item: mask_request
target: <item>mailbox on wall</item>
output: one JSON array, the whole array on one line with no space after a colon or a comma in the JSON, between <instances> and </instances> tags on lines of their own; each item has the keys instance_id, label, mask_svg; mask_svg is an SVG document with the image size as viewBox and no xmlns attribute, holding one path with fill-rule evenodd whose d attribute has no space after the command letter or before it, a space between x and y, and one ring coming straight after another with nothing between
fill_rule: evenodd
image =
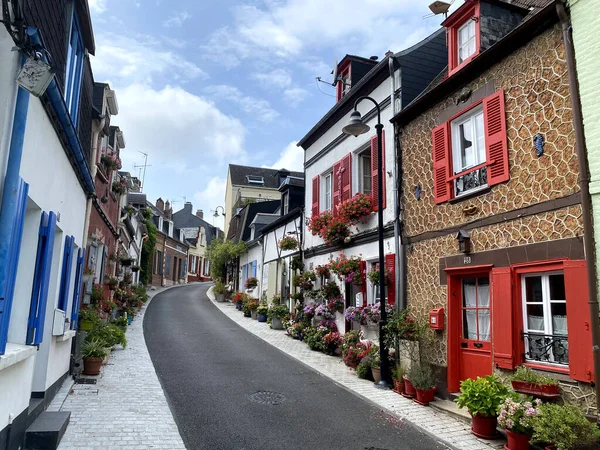
<instances>
[{"instance_id":1,"label":"mailbox on wall","mask_svg":"<svg viewBox=\"0 0 600 450\"><path fill-rule=\"evenodd\" d=\"M429 325L431 329L436 330L443 330L444 328L445 317L444 316L444 308L432 308L429 313Z\"/></svg>"}]
</instances>

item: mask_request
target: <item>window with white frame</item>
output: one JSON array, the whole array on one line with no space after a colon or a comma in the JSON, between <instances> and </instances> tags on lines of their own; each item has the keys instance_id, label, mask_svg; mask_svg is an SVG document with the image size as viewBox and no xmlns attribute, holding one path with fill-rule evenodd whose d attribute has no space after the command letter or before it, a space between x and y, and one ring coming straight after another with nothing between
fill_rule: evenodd
<instances>
[{"instance_id":1,"label":"window with white frame","mask_svg":"<svg viewBox=\"0 0 600 450\"><path fill-rule=\"evenodd\" d=\"M371 157L371 153L370 149L361 152L358 156L358 178L358 192L362 193L368 196L372 196L372 172Z\"/></svg>"},{"instance_id":2,"label":"window with white frame","mask_svg":"<svg viewBox=\"0 0 600 450\"><path fill-rule=\"evenodd\" d=\"M83 41L79 25L76 14L73 12L68 49L67 60L65 84L65 101L73 122L75 125L77 122L77 115L79 103L84 53Z\"/></svg>"},{"instance_id":3,"label":"window with white frame","mask_svg":"<svg viewBox=\"0 0 600 450\"><path fill-rule=\"evenodd\" d=\"M282 196L283 212L284 215L288 213L289 211L289 192L285 192Z\"/></svg>"},{"instance_id":4,"label":"window with white frame","mask_svg":"<svg viewBox=\"0 0 600 450\"><path fill-rule=\"evenodd\" d=\"M367 304L369 305L378 304L380 301L380 292L379 285L376 285L367 279L368 286L367 297ZM367 273L379 266L378 265L378 261L374 261L367 263ZM388 297L388 291L386 288L386 301Z\"/></svg>"},{"instance_id":5,"label":"window with white frame","mask_svg":"<svg viewBox=\"0 0 600 450\"><path fill-rule=\"evenodd\" d=\"M568 353L567 320L565 285L563 272L550 272L541 274L530 274L522 276L523 322L525 349L525 360L530 361L564 365L568 365Z\"/></svg>"},{"instance_id":6,"label":"window with white frame","mask_svg":"<svg viewBox=\"0 0 600 450\"><path fill-rule=\"evenodd\" d=\"M323 206L322 211L327 211L331 210L332 206L332 171L323 176L323 186L322 190L323 194L323 199L322 204Z\"/></svg>"},{"instance_id":7,"label":"window with white frame","mask_svg":"<svg viewBox=\"0 0 600 450\"><path fill-rule=\"evenodd\" d=\"M458 64L460 64L466 60L475 53L476 49L476 24L474 20L468 20L465 24L458 28Z\"/></svg>"},{"instance_id":8,"label":"window with white frame","mask_svg":"<svg viewBox=\"0 0 600 450\"><path fill-rule=\"evenodd\" d=\"M467 112L451 122L452 150L452 158L454 175L458 175L464 172L467 172L462 176L458 177L454 180L456 197L463 195L468 192L483 188L487 186L487 167L482 167L475 170L469 170L486 162L483 107L479 106Z\"/></svg>"}]
</instances>

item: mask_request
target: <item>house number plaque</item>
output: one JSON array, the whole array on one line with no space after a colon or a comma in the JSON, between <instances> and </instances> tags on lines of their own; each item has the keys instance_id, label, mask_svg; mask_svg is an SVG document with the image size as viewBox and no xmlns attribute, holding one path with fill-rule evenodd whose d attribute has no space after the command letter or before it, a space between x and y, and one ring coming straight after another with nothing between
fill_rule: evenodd
<instances>
[{"instance_id":1,"label":"house number plaque","mask_svg":"<svg viewBox=\"0 0 600 450\"><path fill-rule=\"evenodd\" d=\"M464 262L462 263L467 264L471 264L472 262L472 260L470 256L465 256L464 258Z\"/></svg>"}]
</instances>

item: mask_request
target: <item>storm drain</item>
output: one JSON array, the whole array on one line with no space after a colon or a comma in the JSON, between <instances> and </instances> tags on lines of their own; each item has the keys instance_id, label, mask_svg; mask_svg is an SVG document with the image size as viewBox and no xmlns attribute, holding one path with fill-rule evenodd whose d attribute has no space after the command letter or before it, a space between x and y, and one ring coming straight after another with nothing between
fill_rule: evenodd
<instances>
[{"instance_id":1,"label":"storm drain","mask_svg":"<svg viewBox=\"0 0 600 450\"><path fill-rule=\"evenodd\" d=\"M79 377L81 378L76 378L74 382L76 384L96 384L96 381L98 381L94 378L83 378Z\"/></svg>"},{"instance_id":2,"label":"storm drain","mask_svg":"<svg viewBox=\"0 0 600 450\"><path fill-rule=\"evenodd\" d=\"M286 398L283 394L275 392L265 391L259 391L254 393L249 396L250 401L260 404L271 405L278 405L284 402Z\"/></svg>"}]
</instances>

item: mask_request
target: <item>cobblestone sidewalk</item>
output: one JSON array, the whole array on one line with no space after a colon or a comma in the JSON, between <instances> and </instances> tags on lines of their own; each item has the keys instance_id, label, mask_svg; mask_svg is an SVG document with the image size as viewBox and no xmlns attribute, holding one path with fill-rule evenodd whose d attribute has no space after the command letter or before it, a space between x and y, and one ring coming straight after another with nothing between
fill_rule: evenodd
<instances>
[{"instance_id":1,"label":"cobblestone sidewalk","mask_svg":"<svg viewBox=\"0 0 600 450\"><path fill-rule=\"evenodd\" d=\"M331 357L319 352L311 351L306 344L292 339L283 331L272 330L268 325L245 317L236 310L233 304L216 302L211 288L208 292L209 298L222 312L239 325L268 343L334 381L339 385L351 391L390 413L413 424L440 441L453 448L464 450L490 450L490 448L503 448L504 441L497 440L493 441L482 440L471 434L469 425L445 413L436 411L429 407L423 407L391 391L376 389L371 381L359 379L354 372L347 368L339 358Z\"/></svg>"},{"instance_id":2,"label":"cobblestone sidewalk","mask_svg":"<svg viewBox=\"0 0 600 450\"><path fill-rule=\"evenodd\" d=\"M153 449L186 449L184 445L160 384L146 346L143 334L143 318L149 301L136 316L126 333L128 344L126 349L118 348L112 352L108 364L103 367L95 385L74 384L68 379L53 401L48 410L53 411L63 410L72 412L70 423L60 445L58 450ZM166 289L159 289L148 293L152 297Z\"/></svg>"}]
</instances>

